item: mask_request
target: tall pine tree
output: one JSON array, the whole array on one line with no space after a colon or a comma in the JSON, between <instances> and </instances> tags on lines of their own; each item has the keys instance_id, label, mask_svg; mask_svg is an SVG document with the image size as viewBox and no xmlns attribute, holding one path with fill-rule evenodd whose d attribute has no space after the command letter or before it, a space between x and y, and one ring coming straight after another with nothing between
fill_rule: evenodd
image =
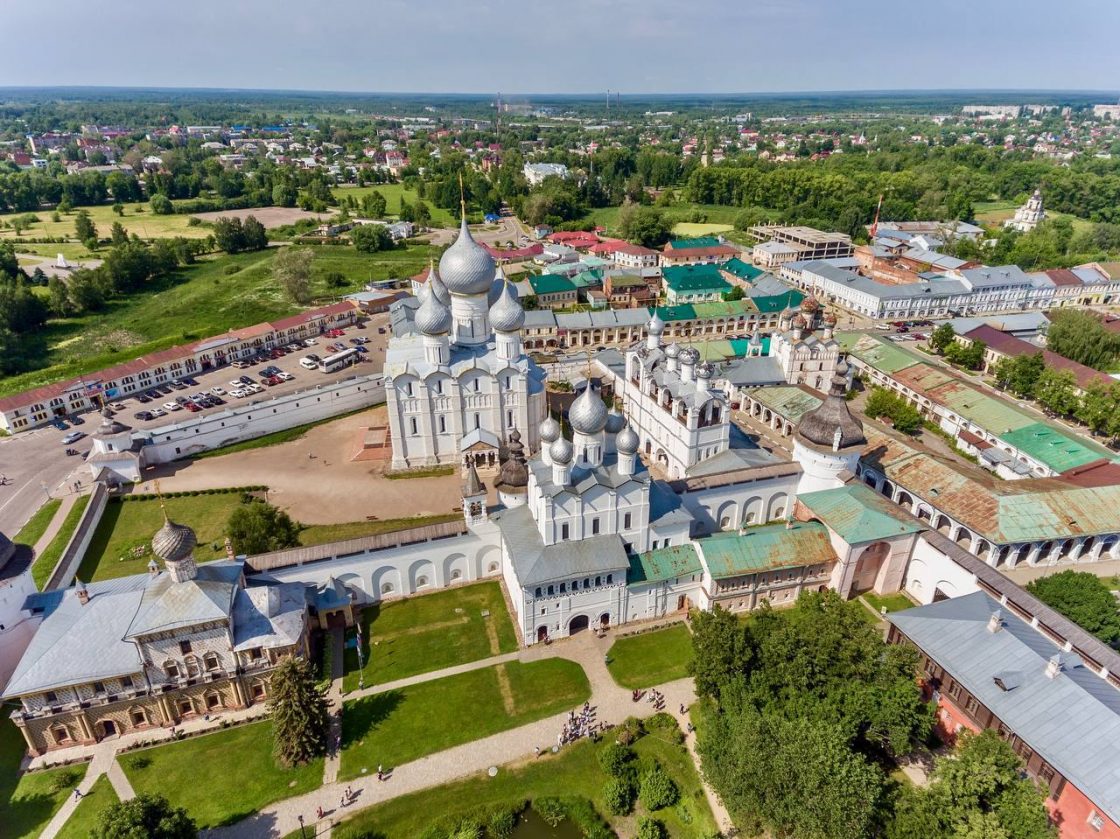
<instances>
[{"instance_id":1,"label":"tall pine tree","mask_svg":"<svg viewBox=\"0 0 1120 839\"><path fill-rule=\"evenodd\" d=\"M307 762L325 753L330 723L327 702L307 660L292 658L279 665L272 675L270 689L270 703L274 732L274 756L278 763L287 768Z\"/></svg>"}]
</instances>

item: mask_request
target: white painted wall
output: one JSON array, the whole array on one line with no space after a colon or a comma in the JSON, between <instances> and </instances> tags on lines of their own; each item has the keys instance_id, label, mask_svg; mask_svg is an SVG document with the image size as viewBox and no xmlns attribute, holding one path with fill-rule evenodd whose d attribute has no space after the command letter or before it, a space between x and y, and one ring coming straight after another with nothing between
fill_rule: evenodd
<instances>
[{"instance_id":1,"label":"white painted wall","mask_svg":"<svg viewBox=\"0 0 1120 839\"><path fill-rule=\"evenodd\" d=\"M156 429L149 431L149 444L144 446L143 453L147 464L165 463L195 454L382 403L386 400L380 374L353 378L304 390Z\"/></svg>"},{"instance_id":2,"label":"white painted wall","mask_svg":"<svg viewBox=\"0 0 1120 839\"><path fill-rule=\"evenodd\" d=\"M933 600L935 591L939 589L950 597L962 596L979 590L975 576L930 544L924 538L918 537L905 574L905 591L922 604L930 604Z\"/></svg>"}]
</instances>

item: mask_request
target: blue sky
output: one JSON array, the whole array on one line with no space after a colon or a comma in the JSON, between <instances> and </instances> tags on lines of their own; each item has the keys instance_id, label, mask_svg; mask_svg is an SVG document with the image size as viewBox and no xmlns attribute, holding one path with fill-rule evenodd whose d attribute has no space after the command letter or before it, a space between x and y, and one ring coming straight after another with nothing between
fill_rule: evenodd
<instances>
[{"instance_id":1,"label":"blue sky","mask_svg":"<svg viewBox=\"0 0 1120 839\"><path fill-rule=\"evenodd\" d=\"M609 89L630 93L962 88L1112 89L1120 86L1120 0L820 0L502 0L190 0L93 4L85 0L0 3L0 86L62 84L447 92L588 92Z\"/></svg>"}]
</instances>

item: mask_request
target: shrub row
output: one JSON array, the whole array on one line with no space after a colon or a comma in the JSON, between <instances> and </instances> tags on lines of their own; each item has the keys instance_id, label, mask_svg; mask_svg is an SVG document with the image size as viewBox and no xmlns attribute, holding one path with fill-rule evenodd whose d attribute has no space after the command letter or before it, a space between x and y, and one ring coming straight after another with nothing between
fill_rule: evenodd
<instances>
[{"instance_id":1,"label":"shrub row","mask_svg":"<svg viewBox=\"0 0 1120 839\"><path fill-rule=\"evenodd\" d=\"M216 495L234 493L239 493L243 494L255 492L268 491L269 487L265 485L251 485L240 487L212 488L197 490L166 492L162 494L162 498L170 498L207 495ZM159 499L161 495L153 493L138 493L114 497L109 500L112 502L141 501Z\"/></svg>"}]
</instances>

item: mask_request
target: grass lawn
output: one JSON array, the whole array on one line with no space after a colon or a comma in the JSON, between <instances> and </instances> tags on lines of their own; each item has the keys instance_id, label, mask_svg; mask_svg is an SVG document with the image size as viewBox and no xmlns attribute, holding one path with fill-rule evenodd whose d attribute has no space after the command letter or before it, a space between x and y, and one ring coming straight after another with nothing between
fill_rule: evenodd
<instances>
[{"instance_id":1,"label":"grass lawn","mask_svg":"<svg viewBox=\"0 0 1120 839\"><path fill-rule=\"evenodd\" d=\"M687 666L692 657L692 646L691 635L685 624L676 624L669 627L619 639L610 647L608 668L616 682L623 687L633 689L650 687L687 676Z\"/></svg>"},{"instance_id":2,"label":"grass lawn","mask_svg":"<svg viewBox=\"0 0 1120 839\"><path fill-rule=\"evenodd\" d=\"M119 799L107 775L98 778L93 787L83 798L57 835L58 839L87 839L97 822L102 810L117 803Z\"/></svg>"},{"instance_id":3,"label":"grass lawn","mask_svg":"<svg viewBox=\"0 0 1120 839\"><path fill-rule=\"evenodd\" d=\"M147 202L124 204L124 215L118 217L110 204L76 208L71 213L61 214L58 223L52 220L52 211L37 211L33 213L39 220L17 236L14 230L8 228L0 230L0 242L12 238L75 237L75 220L78 210L86 209L97 229L99 238L108 238L114 222L119 221L129 235L135 234L142 239L151 239L181 236L185 238L204 238L212 232L211 228L202 225L189 226L190 215L158 215L152 212ZM0 221L9 222L11 218L26 214L17 212L0 215Z\"/></svg>"},{"instance_id":4,"label":"grass lawn","mask_svg":"<svg viewBox=\"0 0 1120 839\"><path fill-rule=\"evenodd\" d=\"M547 796L577 796L591 800L599 813L608 819L619 836L634 836L638 816L645 815L639 804L637 813L624 817L610 817L601 795L607 777L598 763L598 753L612 741L606 737L598 744L585 740L564 749L558 754L528 760L510 768L502 767L494 778L481 774L450 784L400 797L363 811L334 830L336 839L356 839L364 830L384 839L410 839L422 835L435 821L498 806L515 806L521 802ZM682 794L677 805L652 814L664 823L671 839L687 839L716 835L717 829L692 762L684 748L673 741L667 729L653 727L634 744L640 767L658 761L676 782Z\"/></svg>"},{"instance_id":5,"label":"grass lawn","mask_svg":"<svg viewBox=\"0 0 1120 839\"><path fill-rule=\"evenodd\" d=\"M0 721L0 835L7 839L31 839L37 837L85 774L86 766L82 764L20 775L19 767L26 750L25 740L8 716L11 706L0 707L3 715Z\"/></svg>"},{"instance_id":6,"label":"grass lawn","mask_svg":"<svg viewBox=\"0 0 1120 839\"><path fill-rule=\"evenodd\" d=\"M113 498L107 505L78 572L79 577L85 581L110 579L145 572L148 562L152 557L149 546L152 538L164 523L164 514L158 499L119 501ZM226 523L230 514L241 502L242 495L239 491L207 495L172 497L164 500L168 516L175 522L194 528L198 541L194 554L196 561L205 562L225 558L224 539ZM142 546L148 549L140 556L133 557L132 549Z\"/></svg>"},{"instance_id":7,"label":"grass lawn","mask_svg":"<svg viewBox=\"0 0 1120 839\"><path fill-rule=\"evenodd\" d=\"M528 663L512 662L380 693L346 703L343 715L341 779L350 779L375 770L379 763L389 768L576 707L590 696L589 682L579 665L563 659L555 658ZM509 690L503 697L503 677Z\"/></svg>"},{"instance_id":8,"label":"grass lawn","mask_svg":"<svg viewBox=\"0 0 1120 839\"><path fill-rule=\"evenodd\" d=\"M660 208L666 218L674 227L674 233L681 235L703 235L700 230L723 232L733 227L735 218L743 211L744 207L702 204L681 204L674 206ZM618 235L617 222L620 207L606 207L592 210L582 219L604 227L608 235ZM692 213L702 213L706 219L702 222L691 222ZM714 226L718 226L720 230L715 230Z\"/></svg>"},{"instance_id":9,"label":"grass lawn","mask_svg":"<svg viewBox=\"0 0 1120 839\"><path fill-rule=\"evenodd\" d=\"M706 236L730 232L734 230L733 224L701 223L679 222L673 226L672 231L674 235L685 237L695 237Z\"/></svg>"},{"instance_id":10,"label":"grass lawn","mask_svg":"<svg viewBox=\"0 0 1120 839\"><path fill-rule=\"evenodd\" d=\"M888 613L902 610L912 608L917 604L902 592L886 595L877 595L871 592L867 592L861 596L877 611L881 611L885 607Z\"/></svg>"},{"instance_id":11,"label":"grass lawn","mask_svg":"<svg viewBox=\"0 0 1120 839\"><path fill-rule=\"evenodd\" d=\"M499 583L495 581L448 589L431 594L409 598L383 606L373 605L361 613L365 687L517 650L518 646ZM347 647L345 657L344 691L358 689L359 677L357 651ZM482 617L482 611L489 611L489 617Z\"/></svg>"},{"instance_id":12,"label":"grass lawn","mask_svg":"<svg viewBox=\"0 0 1120 839\"><path fill-rule=\"evenodd\" d=\"M407 189L401 184L386 184L382 185L359 187L333 187L332 192L337 200L345 196L350 196L359 201L366 195L375 191L382 193L386 200L387 207L386 211L388 215L395 218L399 213L402 196L409 204L415 204L418 199L417 193L413 190ZM449 211L435 206L430 200L424 199L431 213L433 226L442 227L453 227L458 225L458 218Z\"/></svg>"},{"instance_id":13,"label":"grass lawn","mask_svg":"<svg viewBox=\"0 0 1120 839\"><path fill-rule=\"evenodd\" d=\"M58 532L40 555L35 558L32 567L32 575L38 589L42 590L66 548L69 541L77 527L79 521L89 502L90 495L85 495L78 498L67 514Z\"/></svg>"},{"instance_id":14,"label":"grass lawn","mask_svg":"<svg viewBox=\"0 0 1120 839\"><path fill-rule=\"evenodd\" d=\"M27 522L14 537L12 541L16 544L21 544L33 547L43 535L61 505L61 499L51 499L42 506Z\"/></svg>"},{"instance_id":15,"label":"grass lawn","mask_svg":"<svg viewBox=\"0 0 1120 839\"><path fill-rule=\"evenodd\" d=\"M393 532L416 527L459 520L462 515L458 513L445 514L373 521L364 521L323 525L309 525L299 532L300 545L309 546Z\"/></svg>"},{"instance_id":16,"label":"grass lawn","mask_svg":"<svg viewBox=\"0 0 1120 839\"><path fill-rule=\"evenodd\" d=\"M285 298L272 276L272 261L280 249L272 248L262 252L213 256L148 284L143 291L110 300L101 311L66 319L51 319L43 329L23 338L29 343L27 356L42 360L40 369L0 379L0 395L7 395L114 365L154 351L216 335L229 330L291 315L301 308ZM366 281L412 276L428 263L428 247L420 246L367 255L345 246L313 246L312 287L315 305L323 305L361 287ZM337 273L343 276L342 285L328 286L327 275Z\"/></svg>"},{"instance_id":17,"label":"grass lawn","mask_svg":"<svg viewBox=\"0 0 1120 839\"><path fill-rule=\"evenodd\" d=\"M1007 201L992 201L988 202L979 202L974 205L975 218L978 223L999 226L1006 220L1012 218L1023 202ZM1092 227L1092 222L1070 214L1046 210L1046 216L1051 219L1064 218L1069 219L1073 226L1075 235Z\"/></svg>"},{"instance_id":18,"label":"grass lawn","mask_svg":"<svg viewBox=\"0 0 1120 839\"><path fill-rule=\"evenodd\" d=\"M274 801L312 791L321 785L323 770L322 759L291 770L279 769L272 757L272 730L269 721L240 726L170 744L129 753L118 758L136 793L161 793L174 805L184 807L202 829L231 823L247 816Z\"/></svg>"}]
</instances>

